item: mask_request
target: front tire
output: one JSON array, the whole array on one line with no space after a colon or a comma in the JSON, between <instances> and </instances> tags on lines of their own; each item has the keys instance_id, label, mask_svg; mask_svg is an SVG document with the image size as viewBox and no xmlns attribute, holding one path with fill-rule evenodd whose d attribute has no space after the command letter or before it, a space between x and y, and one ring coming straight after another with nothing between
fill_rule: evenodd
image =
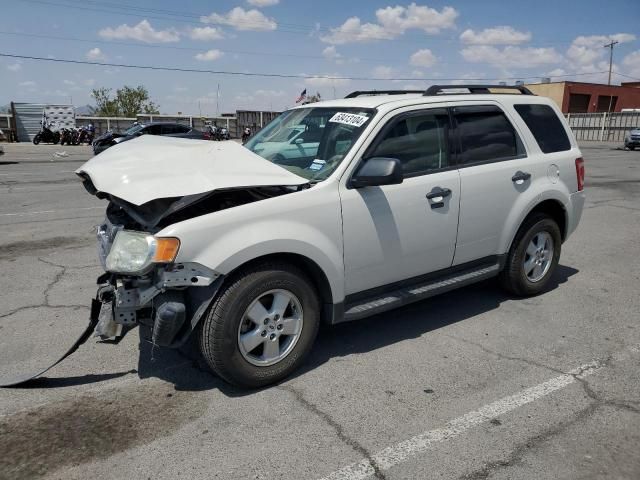
<instances>
[{"instance_id":1,"label":"front tire","mask_svg":"<svg viewBox=\"0 0 640 480\"><path fill-rule=\"evenodd\" d=\"M318 331L320 320L320 302L312 283L304 272L289 264L277 262L266 262L241 270L233 275L214 301L200 328L200 350L209 367L222 378L230 383L247 388L257 388L280 381L299 368L310 351Z\"/></svg>"},{"instance_id":2,"label":"front tire","mask_svg":"<svg viewBox=\"0 0 640 480\"><path fill-rule=\"evenodd\" d=\"M562 240L560 230L556 222L547 215L539 213L531 216L525 221L518 231L508 254L505 266L500 275L500 282L503 288L513 294L520 296L533 296L543 292L554 273L560 258Z\"/></svg>"}]
</instances>

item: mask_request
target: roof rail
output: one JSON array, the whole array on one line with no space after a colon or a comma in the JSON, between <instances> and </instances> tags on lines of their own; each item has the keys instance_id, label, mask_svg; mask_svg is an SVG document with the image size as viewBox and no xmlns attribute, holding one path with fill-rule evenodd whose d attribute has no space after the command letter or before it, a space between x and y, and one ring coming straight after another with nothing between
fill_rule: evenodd
<instances>
[{"instance_id":1,"label":"roof rail","mask_svg":"<svg viewBox=\"0 0 640 480\"><path fill-rule=\"evenodd\" d=\"M465 89L469 90L469 94L486 94L491 93L489 89L512 90L517 90L523 95L534 95L529 89L522 85L463 85L433 85L427 89L424 93L425 96L435 96L441 94L446 94L442 90L455 89ZM454 93L457 94L467 94L465 93Z\"/></svg>"},{"instance_id":2,"label":"roof rail","mask_svg":"<svg viewBox=\"0 0 640 480\"><path fill-rule=\"evenodd\" d=\"M389 95L416 94L423 94L425 90L372 90L370 91L354 91L349 94L344 98L355 98L360 96L364 96Z\"/></svg>"}]
</instances>

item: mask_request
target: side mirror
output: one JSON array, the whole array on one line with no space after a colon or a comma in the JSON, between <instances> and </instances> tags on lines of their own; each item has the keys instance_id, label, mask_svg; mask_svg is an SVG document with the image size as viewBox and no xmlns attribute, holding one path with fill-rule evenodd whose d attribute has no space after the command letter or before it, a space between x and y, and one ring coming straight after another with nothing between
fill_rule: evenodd
<instances>
[{"instance_id":1,"label":"side mirror","mask_svg":"<svg viewBox=\"0 0 640 480\"><path fill-rule=\"evenodd\" d=\"M350 181L350 186L354 188L360 188L370 186L377 186L399 184L403 183L403 172L401 163L398 159L379 157L375 157L367 160L360 167Z\"/></svg>"}]
</instances>

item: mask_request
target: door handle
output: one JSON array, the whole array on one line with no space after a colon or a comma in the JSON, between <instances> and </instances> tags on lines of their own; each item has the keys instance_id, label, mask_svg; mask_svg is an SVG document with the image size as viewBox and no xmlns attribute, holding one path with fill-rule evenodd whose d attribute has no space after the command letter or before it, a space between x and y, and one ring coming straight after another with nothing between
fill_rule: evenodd
<instances>
[{"instance_id":1,"label":"door handle","mask_svg":"<svg viewBox=\"0 0 640 480\"><path fill-rule=\"evenodd\" d=\"M442 197L443 198L451 195L452 191L450 189L446 188L435 187L433 190L426 195L426 198L430 200L434 200L438 198L438 197Z\"/></svg>"},{"instance_id":2,"label":"door handle","mask_svg":"<svg viewBox=\"0 0 640 480\"><path fill-rule=\"evenodd\" d=\"M427 194L426 197L430 202L430 205L432 209L440 208L444 207L444 198L449 196L453 193L450 189L446 188L435 187L432 191Z\"/></svg>"},{"instance_id":3,"label":"door handle","mask_svg":"<svg viewBox=\"0 0 640 480\"><path fill-rule=\"evenodd\" d=\"M531 174L527 172L517 171L514 175L511 180L518 185L522 185L523 183L531 178Z\"/></svg>"}]
</instances>

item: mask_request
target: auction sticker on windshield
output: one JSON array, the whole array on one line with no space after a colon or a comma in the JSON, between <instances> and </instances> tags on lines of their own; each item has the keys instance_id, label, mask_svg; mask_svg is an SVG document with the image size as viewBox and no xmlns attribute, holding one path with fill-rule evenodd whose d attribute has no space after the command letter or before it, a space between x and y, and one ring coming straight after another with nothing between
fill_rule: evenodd
<instances>
[{"instance_id":1,"label":"auction sticker on windshield","mask_svg":"<svg viewBox=\"0 0 640 480\"><path fill-rule=\"evenodd\" d=\"M364 115L354 114L341 112L337 112L328 122L340 123L353 126L358 127L362 126L368 119L368 117Z\"/></svg>"}]
</instances>

